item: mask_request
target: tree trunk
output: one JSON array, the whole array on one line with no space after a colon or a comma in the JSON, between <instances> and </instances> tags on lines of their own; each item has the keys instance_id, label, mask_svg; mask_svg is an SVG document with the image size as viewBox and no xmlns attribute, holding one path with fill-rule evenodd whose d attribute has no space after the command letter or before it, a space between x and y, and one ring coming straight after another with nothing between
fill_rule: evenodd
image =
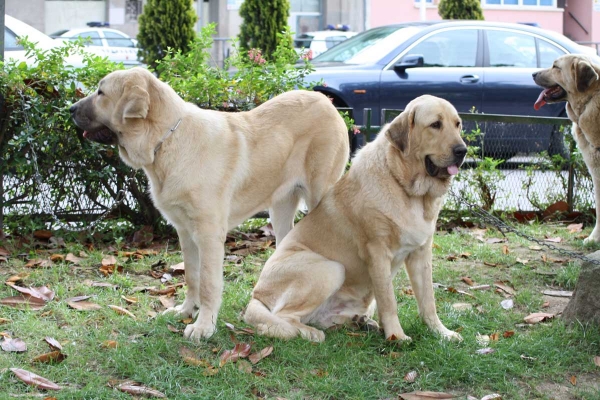
<instances>
[{"instance_id":1,"label":"tree trunk","mask_svg":"<svg viewBox=\"0 0 600 400\"><path fill-rule=\"evenodd\" d=\"M572 297L564 311L562 317L565 322L570 323L578 321L584 323L591 323L600 325L600 266L589 262L584 262ZM589 255L588 258L600 262L600 250L594 253Z\"/></svg>"}]
</instances>

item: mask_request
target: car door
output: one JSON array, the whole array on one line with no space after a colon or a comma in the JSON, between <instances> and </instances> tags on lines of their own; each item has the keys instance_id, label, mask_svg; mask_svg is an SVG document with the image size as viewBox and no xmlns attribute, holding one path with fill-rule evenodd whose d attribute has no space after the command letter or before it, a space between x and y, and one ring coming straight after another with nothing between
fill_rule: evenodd
<instances>
[{"instance_id":1,"label":"car door","mask_svg":"<svg viewBox=\"0 0 600 400\"><path fill-rule=\"evenodd\" d=\"M567 53L564 49L535 34L511 29L489 28L484 31L485 42L484 57L484 83L482 112L489 114L524 115L547 117L564 116L565 103L550 104L537 111L532 108L542 89L533 81L532 74L542 67L549 67L557 56ZM486 151L497 157L509 158L518 153L534 153L547 150L550 154L561 154L565 153L562 137L557 127L552 125L508 123L499 122L491 123L479 124L484 133Z\"/></svg>"},{"instance_id":2,"label":"car door","mask_svg":"<svg viewBox=\"0 0 600 400\"><path fill-rule=\"evenodd\" d=\"M109 58L113 61L122 62L125 64L137 64L137 49L130 38L113 31L103 30L102 32L108 47L107 49Z\"/></svg>"},{"instance_id":3,"label":"car door","mask_svg":"<svg viewBox=\"0 0 600 400\"><path fill-rule=\"evenodd\" d=\"M448 100L456 107L459 112L467 112L473 109L480 109L482 101L483 74L480 38L480 29L466 27L462 28L450 28L434 32L418 39L382 70L380 82L380 109L402 109L413 99L424 94L434 95ZM402 70L397 68L397 64L412 56L423 56L423 67L413 67Z\"/></svg>"},{"instance_id":4,"label":"car door","mask_svg":"<svg viewBox=\"0 0 600 400\"><path fill-rule=\"evenodd\" d=\"M483 32L486 39L484 54L483 97L482 112L490 114L549 116L558 116L564 108L564 104L553 104L535 111L533 106L541 91L540 87L532 80L532 74L541 68L546 68L552 65L555 58L567 52L557 46L545 40L527 32L520 32L509 29L487 29Z\"/></svg>"}]
</instances>

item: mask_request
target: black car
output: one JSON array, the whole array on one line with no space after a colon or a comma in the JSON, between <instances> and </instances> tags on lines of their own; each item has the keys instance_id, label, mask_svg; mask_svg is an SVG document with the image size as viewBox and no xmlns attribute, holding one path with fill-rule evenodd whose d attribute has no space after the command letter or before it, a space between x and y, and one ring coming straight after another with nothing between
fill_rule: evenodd
<instances>
[{"instance_id":1,"label":"black car","mask_svg":"<svg viewBox=\"0 0 600 400\"><path fill-rule=\"evenodd\" d=\"M422 94L430 94L447 99L461 112L473 112L489 114L523 115L561 117L566 116L564 103L549 105L536 112L533 106L541 90L533 81L532 73L542 68L549 67L558 56L569 53L587 54L600 65L600 59L591 48L582 46L554 32L526 25L480 21L429 21L382 26L368 30L341 43L312 60L316 70L305 79L310 82L322 80L323 84L313 88L332 97L335 106L352 108L356 124L363 125L363 109L372 109L372 124L381 124L380 114L382 109L403 109L409 101ZM508 158L519 152L537 152L548 149L550 153L563 153L564 149L561 131L552 125L533 125L484 123L479 126L485 134L485 144L496 156ZM475 128L473 123L466 125L468 130Z\"/></svg>"}]
</instances>

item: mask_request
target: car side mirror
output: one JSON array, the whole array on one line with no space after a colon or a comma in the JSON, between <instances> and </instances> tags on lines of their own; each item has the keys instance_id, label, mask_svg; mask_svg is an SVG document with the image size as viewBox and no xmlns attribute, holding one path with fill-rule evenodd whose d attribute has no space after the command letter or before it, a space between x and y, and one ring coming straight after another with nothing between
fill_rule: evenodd
<instances>
[{"instance_id":1,"label":"car side mirror","mask_svg":"<svg viewBox=\"0 0 600 400\"><path fill-rule=\"evenodd\" d=\"M424 63L424 59L422 55L414 54L409 54L404 57L398 62L394 66L395 70L403 73L408 68L423 67Z\"/></svg>"}]
</instances>

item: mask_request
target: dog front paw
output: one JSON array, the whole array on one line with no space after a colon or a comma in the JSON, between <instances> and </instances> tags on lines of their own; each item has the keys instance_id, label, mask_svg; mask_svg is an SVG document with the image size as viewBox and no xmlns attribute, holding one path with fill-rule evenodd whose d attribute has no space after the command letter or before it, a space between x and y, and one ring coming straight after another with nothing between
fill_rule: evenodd
<instances>
[{"instance_id":1,"label":"dog front paw","mask_svg":"<svg viewBox=\"0 0 600 400\"><path fill-rule=\"evenodd\" d=\"M386 336L386 340L388 341L401 342L407 342L407 343L412 341L412 338L402 333L403 334L392 334L388 336Z\"/></svg>"},{"instance_id":2,"label":"dog front paw","mask_svg":"<svg viewBox=\"0 0 600 400\"><path fill-rule=\"evenodd\" d=\"M589 236L585 239L583 241L584 244L600 243L600 235L596 234L595 235L596 231L595 229L590 236Z\"/></svg>"},{"instance_id":3,"label":"dog front paw","mask_svg":"<svg viewBox=\"0 0 600 400\"><path fill-rule=\"evenodd\" d=\"M216 329L215 325L211 323L202 323L199 321L195 321L197 322L193 324L187 325L184 331L184 337L195 341L199 341L203 339L207 339L211 337L215 333Z\"/></svg>"},{"instance_id":4,"label":"dog front paw","mask_svg":"<svg viewBox=\"0 0 600 400\"><path fill-rule=\"evenodd\" d=\"M438 333L442 338L446 340L458 342L462 342L463 340L462 336L458 333L454 331L452 331L446 328L438 330Z\"/></svg>"},{"instance_id":5,"label":"dog front paw","mask_svg":"<svg viewBox=\"0 0 600 400\"><path fill-rule=\"evenodd\" d=\"M168 308L162 314L173 314L179 318L185 318L192 317L197 308L194 304L185 300L183 304Z\"/></svg>"}]
</instances>

